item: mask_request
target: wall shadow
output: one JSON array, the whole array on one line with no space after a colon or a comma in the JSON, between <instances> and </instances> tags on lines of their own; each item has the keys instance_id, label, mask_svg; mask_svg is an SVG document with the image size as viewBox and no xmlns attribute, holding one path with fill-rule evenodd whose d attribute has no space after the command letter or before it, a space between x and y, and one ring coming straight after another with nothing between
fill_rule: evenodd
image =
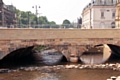
<instances>
[{"instance_id":1,"label":"wall shadow","mask_svg":"<svg viewBox=\"0 0 120 80\"><path fill-rule=\"evenodd\" d=\"M34 50L34 46L29 46L29 47L17 49L18 50L13 51L7 55L2 59L0 61L0 68L7 68L12 67L10 68L14 67L27 66L33 65L31 66L37 65L41 66L46 65L53 65L58 64L62 62L67 62L67 59L66 58L62 53L58 52L52 52L45 50L45 52L41 53L43 52L37 52Z\"/></svg>"}]
</instances>

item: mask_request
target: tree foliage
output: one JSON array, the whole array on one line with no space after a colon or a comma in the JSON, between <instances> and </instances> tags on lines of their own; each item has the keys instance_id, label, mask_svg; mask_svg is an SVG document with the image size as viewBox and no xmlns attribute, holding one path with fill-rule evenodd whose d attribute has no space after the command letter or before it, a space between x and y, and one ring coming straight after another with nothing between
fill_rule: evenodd
<instances>
[{"instance_id":1,"label":"tree foliage","mask_svg":"<svg viewBox=\"0 0 120 80\"><path fill-rule=\"evenodd\" d=\"M42 16L38 18L39 24L49 24L49 22L46 16Z\"/></svg>"},{"instance_id":2,"label":"tree foliage","mask_svg":"<svg viewBox=\"0 0 120 80\"><path fill-rule=\"evenodd\" d=\"M68 20L66 18L63 22L63 24L70 24L72 23Z\"/></svg>"},{"instance_id":3,"label":"tree foliage","mask_svg":"<svg viewBox=\"0 0 120 80\"><path fill-rule=\"evenodd\" d=\"M56 24L54 21L52 21L50 22L48 23L54 25Z\"/></svg>"},{"instance_id":4,"label":"tree foliage","mask_svg":"<svg viewBox=\"0 0 120 80\"><path fill-rule=\"evenodd\" d=\"M17 24L22 25L29 25L27 24L36 25L49 24L57 24L53 21L48 21L47 17L46 16L42 16L38 17L34 14L32 12L28 11L24 12L26 11L20 11L20 10L15 8L15 12L17 17Z\"/></svg>"},{"instance_id":5,"label":"tree foliage","mask_svg":"<svg viewBox=\"0 0 120 80\"><path fill-rule=\"evenodd\" d=\"M49 28L50 28L52 24L52 27L56 28L60 28L58 27L60 26L55 24L57 23L53 21L49 21L46 16L42 16L38 17L33 13L29 11L24 12L26 11L20 11L20 10L15 8L15 11L17 19L17 24L21 27L22 26L23 28L23 25L31 25L31 26L34 25L44 25L42 24L47 25L47 26L44 27ZM69 20L65 19L62 24L71 24ZM50 25L48 26L47 24L48 24ZM25 27L26 27L27 26L25 26ZM42 27L43 27L43 26L42 26Z\"/></svg>"}]
</instances>

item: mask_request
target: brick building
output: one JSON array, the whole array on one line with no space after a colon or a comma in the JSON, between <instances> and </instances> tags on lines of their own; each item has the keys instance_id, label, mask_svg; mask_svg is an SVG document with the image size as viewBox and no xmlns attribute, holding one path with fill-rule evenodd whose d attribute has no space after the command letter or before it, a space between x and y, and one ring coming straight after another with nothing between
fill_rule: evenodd
<instances>
[{"instance_id":1,"label":"brick building","mask_svg":"<svg viewBox=\"0 0 120 80\"><path fill-rule=\"evenodd\" d=\"M4 0L0 0L0 27L10 27L10 25L14 25L15 27L16 21L16 15L14 11L15 9L13 5L5 5L3 1Z\"/></svg>"}]
</instances>

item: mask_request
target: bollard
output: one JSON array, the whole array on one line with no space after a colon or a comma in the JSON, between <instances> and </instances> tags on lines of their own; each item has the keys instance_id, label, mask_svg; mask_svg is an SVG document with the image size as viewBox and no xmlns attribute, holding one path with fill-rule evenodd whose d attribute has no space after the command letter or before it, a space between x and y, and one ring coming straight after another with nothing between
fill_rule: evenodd
<instances>
[{"instance_id":1,"label":"bollard","mask_svg":"<svg viewBox=\"0 0 120 80\"><path fill-rule=\"evenodd\" d=\"M114 76L111 77L112 80L116 80L116 77Z\"/></svg>"}]
</instances>

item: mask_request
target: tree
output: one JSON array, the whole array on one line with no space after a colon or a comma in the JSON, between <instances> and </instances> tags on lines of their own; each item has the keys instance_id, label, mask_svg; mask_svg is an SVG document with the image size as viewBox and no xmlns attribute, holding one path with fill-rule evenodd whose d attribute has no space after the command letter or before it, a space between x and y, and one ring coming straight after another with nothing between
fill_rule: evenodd
<instances>
[{"instance_id":1,"label":"tree","mask_svg":"<svg viewBox=\"0 0 120 80\"><path fill-rule=\"evenodd\" d=\"M53 21L52 21L48 23L51 24L55 24L53 25L57 24Z\"/></svg>"},{"instance_id":2,"label":"tree","mask_svg":"<svg viewBox=\"0 0 120 80\"><path fill-rule=\"evenodd\" d=\"M39 24L48 24L49 22L46 16L42 16L38 18Z\"/></svg>"},{"instance_id":3,"label":"tree","mask_svg":"<svg viewBox=\"0 0 120 80\"><path fill-rule=\"evenodd\" d=\"M71 24L69 20L65 19L62 24Z\"/></svg>"},{"instance_id":4,"label":"tree","mask_svg":"<svg viewBox=\"0 0 120 80\"><path fill-rule=\"evenodd\" d=\"M31 24L29 25L34 25L39 24L37 25L42 24L57 24L53 21L50 21L52 22L48 21L48 20L46 16L42 16L38 17L34 14L32 12L28 11L24 12L26 11L20 11L20 10L15 8L16 18L17 16L18 23L20 26L23 25L28 25L29 22ZM48 27L48 26L47 25L47 27Z\"/></svg>"}]
</instances>

